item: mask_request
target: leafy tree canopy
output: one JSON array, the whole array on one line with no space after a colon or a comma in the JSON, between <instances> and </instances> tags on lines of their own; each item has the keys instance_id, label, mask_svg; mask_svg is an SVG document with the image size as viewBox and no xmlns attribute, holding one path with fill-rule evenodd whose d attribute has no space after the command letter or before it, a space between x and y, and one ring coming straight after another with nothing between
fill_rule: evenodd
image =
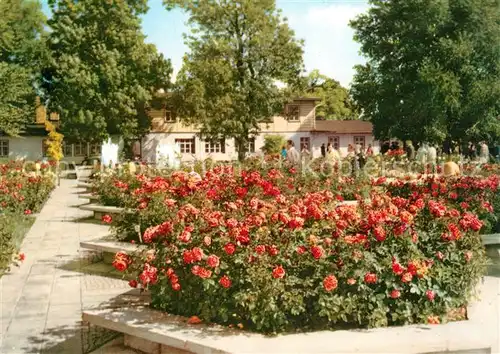
<instances>
[{"instance_id":1,"label":"leafy tree canopy","mask_svg":"<svg viewBox=\"0 0 500 354\"><path fill-rule=\"evenodd\" d=\"M52 30L49 37L49 47L52 52L51 66L44 73L46 81L45 89L51 109L60 113L63 131L70 140L101 141L110 135L119 134L127 138L140 137L150 129L150 118L145 112L152 97L158 89L169 87L171 68L170 61L158 53L155 46L144 42L145 38L141 31L140 16L148 11L147 0L88 0L84 1L70 0L49 0L54 15L49 21Z\"/></svg>"},{"instance_id":2,"label":"leafy tree canopy","mask_svg":"<svg viewBox=\"0 0 500 354\"><path fill-rule=\"evenodd\" d=\"M367 65L358 65L352 88L353 97L362 108L364 117L373 122L375 135L380 139L394 137L419 141L440 142L448 138L458 141L484 139L494 140L500 138L500 21L499 0L371 0L371 9L350 23L355 31L355 39L361 43L361 50L368 60Z\"/></svg>"},{"instance_id":3,"label":"leafy tree canopy","mask_svg":"<svg viewBox=\"0 0 500 354\"><path fill-rule=\"evenodd\" d=\"M177 88L176 92L178 113L190 123L199 124L203 139L214 140L225 138L235 138L240 160L245 156L249 137L259 132L260 124L282 110L286 97L285 91L277 88L276 81L295 86L303 69L302 54L302 43L294 38L294 33L281 16L274 0L165 0L168 8L179 7L189 13L192 33L185 38L191 52L184 57L184 65L177 78Z\"/></svg>"},{"instance_id":4,"label":"leafy tree canopy","mask_svg":"<svg viewBox=\"0 0 500 354\"><path fill-rule=\"evenodd\" d=\"M313 70L311 73L303 78L301 93L298 95L308 97L318 97L320 100L316 109L316 116L329 120L341 120L358 119L358 114L355 109L348 90L342 86L339 82L320 73L319 70Z\"/></svg>"},{"instance_id":5,"label":"leafy tree canopy","mask_svg":"<svg viewBox=\"0 0 500 354\"><path fill-rule=\"evenodd\" d=\"M0 88L0 131L10 135L16 135L20 133L26 123L34 120L35 84L38 71L44 58L44 50L43 33L45 18L39 2L24 0L1 0L0 8Z\"/></svg>"}]
</instances>

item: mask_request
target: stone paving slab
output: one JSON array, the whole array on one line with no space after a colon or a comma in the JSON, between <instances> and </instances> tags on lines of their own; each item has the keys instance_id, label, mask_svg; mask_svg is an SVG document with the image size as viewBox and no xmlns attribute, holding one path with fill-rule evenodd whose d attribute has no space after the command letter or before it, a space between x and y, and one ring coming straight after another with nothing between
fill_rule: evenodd
<instances>
[{"instance_id":1,"label":"stone paving slab","mask_svg":"<svg viewBox=\"0 0 500 354\"><path fill-rule=\"evenodd\" d=\"M78 182L74 180L61 180L61 184L52 194L25 238L20 251L26 254L26 259L19 267L15 267L0 279L0 353L5 354L38 353L82 353L82 332L86 327L81 323L82 310L97 306L114 298L128 289L127 281L109 278L107 272L93 273L85 256L80 247L80 242L99 239L109 234L109 227L98 223L85 222L92 216L91 212L78 209L85 202L74 193Z\"/></svg>"}]
</instances>

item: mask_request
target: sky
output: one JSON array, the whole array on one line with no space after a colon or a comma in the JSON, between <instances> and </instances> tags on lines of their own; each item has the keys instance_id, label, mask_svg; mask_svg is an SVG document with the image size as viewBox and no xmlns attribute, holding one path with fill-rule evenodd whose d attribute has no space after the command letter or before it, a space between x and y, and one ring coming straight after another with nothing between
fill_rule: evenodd
<instances>
[{"instance_id":1,"label":"sky","mask_svg":"<svg viewBox=\"0 0 500 354\"><path fill-rule=\"evenodd\" d=\"M361 13L365 12L368 8L367 0L277 0L277 5L288 19L289 24L295 32L297 38L304 40L304 60L306 72L317 69L322 73L339 81L343 85L347 87L350 83L354 74L353 65L365 63L359 52L359 44L353 40L353 32L348 25L349 21ZM190 30L186 25L187 19L186 14L178 10L167 12L162 4L162 0L149 0L150 11L143 17L142 28L147 37L147 42L155 44L166 57L171 59L174 70L174 77L182 65L182 58L187 50L182 35ZM44 11L50 16L47 0L42 0Z\"/></svg>"}]
</instances>

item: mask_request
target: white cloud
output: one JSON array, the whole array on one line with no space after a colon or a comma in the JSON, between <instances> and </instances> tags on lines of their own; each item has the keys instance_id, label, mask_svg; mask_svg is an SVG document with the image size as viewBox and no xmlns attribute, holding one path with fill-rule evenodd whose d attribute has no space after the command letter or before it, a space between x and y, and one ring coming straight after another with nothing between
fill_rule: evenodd
<instances>
[{"instance_id":1,"label":"white cloud","mask_svg":"<svg viewBox=\"0 0 500 354\"><path fill-rule=\"evenodd\" d=\"M368 9L368 5L359 5L334 4L327 6L315 6L309 7L308 11L303 15L299 16L295 14L288 16L290 25L296 32L297 37L305 40L305 52L304 59L307 72L317 68L324 74L334 78L347 87L350 83L354 73L353 66L365 62L358 53L359 49L359 44L353 41L353 36L354 32L349 26L349 21Z\"/></svg>"}]
</instances>

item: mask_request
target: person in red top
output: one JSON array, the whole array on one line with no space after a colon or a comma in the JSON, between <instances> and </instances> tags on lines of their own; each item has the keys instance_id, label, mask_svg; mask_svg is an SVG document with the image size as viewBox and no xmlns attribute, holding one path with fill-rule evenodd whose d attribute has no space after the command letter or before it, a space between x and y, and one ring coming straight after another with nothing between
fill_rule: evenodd
<instances>
[{"instance_id":1,"label":"person in red top","mask_svg":"<svg viewBox=\"0 0 500 354\"><path fill-rule=\"evenodd\" d=\"M373 156L373 149L371 144L369 144L367 149L366 152L366 156Z\"/></svg>"}]
</instances>

